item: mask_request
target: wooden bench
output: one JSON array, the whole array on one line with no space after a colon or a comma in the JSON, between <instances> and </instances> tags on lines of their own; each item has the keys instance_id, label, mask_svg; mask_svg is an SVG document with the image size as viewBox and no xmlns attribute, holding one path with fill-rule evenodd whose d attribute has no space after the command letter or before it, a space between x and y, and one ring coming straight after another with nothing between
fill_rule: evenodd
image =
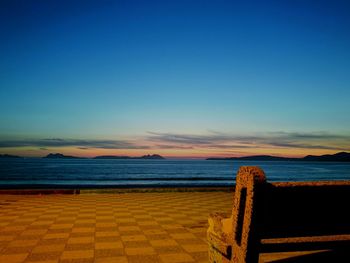
<instances>
[{"instance_id":1,"label":"wooden bench","mask_svg":"<svg viewBox=\"0 0 350 263\"><path fill-rule=\"evenodd\" d=\"M259 253L290 251L333 249L346 249L350 252L350 181L289 182L281 183L268 183L263 170L258 167L241 167L237 173L236 184L231 217L226 218L218 213L210 215L207 235L209 246L209 262L213 263L236 262L259 262Z\"/></svg>"}]
</instances>

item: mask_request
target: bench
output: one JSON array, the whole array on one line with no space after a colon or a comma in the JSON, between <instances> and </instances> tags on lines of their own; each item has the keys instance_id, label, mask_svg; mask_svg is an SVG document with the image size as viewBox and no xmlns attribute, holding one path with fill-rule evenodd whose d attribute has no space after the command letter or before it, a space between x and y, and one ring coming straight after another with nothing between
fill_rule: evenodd
<instances>
[{"instance_id":1,"label":"bench","mask_svg":"<svg viewBox=\"0 0 350 263\"><path fill-rule=\"evenodd\" d=\"M227 219L223 214L215 213L210 215L207 236L209 247L209 262L222 263L229 262L242 263L259 262L259 253L294 251L327 250L343 250L347 248L350 254L350 181L287 182L275 183L268 183L263 170L258 167L250 167L246 166L240 168L237 174L232 213Z\"/></svg>"}]
</instances>

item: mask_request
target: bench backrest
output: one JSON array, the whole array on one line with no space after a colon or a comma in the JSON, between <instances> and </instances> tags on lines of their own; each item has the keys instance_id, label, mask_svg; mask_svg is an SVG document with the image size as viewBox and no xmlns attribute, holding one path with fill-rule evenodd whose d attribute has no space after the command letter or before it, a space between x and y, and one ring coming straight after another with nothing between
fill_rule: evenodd
<instances>
[{"instance_id":1,"label":"bench backrest","mask_svg":"<svg viewBox=\"0 0 350 263\"><path fill-rule=\"evenodd\" d=\"M293 237L314 236L350 234L350 182L329 182L309 183L304 183L267 184L264 188L260 206L261 206L260 213L257 215L261 238L278 238Z\"/></svg>"},{"instance_id":2,"label":"bench backrest","mask_svg":"<svg viewBox=\"0 0 350 263\"><path fill-rule=\"evenodd\" d=\"M278 243L282 249L287 247L282 245L289 242L297 249L302 250L302 246L306 244L324 244L339 240L338 235L350 234L350 218L349 214L350 190L350 181L307 182L273 183L268 183L263 170L258 167L241 167L237 175L233 211L233 243L232 250L236 262L257 262L258 252L269 251L278 251ZM275 242L266 241L264 246L261 240L271 240ZM323 236L328 236L324 241Z\"/></svg>"}]
</instances>

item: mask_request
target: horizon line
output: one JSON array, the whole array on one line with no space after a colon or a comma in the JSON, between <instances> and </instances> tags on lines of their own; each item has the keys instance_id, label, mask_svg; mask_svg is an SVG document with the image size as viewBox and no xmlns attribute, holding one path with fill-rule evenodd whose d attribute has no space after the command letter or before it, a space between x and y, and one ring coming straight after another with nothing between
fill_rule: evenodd
<instances>
[{"instance_id":1,"label":"horizon line","mask_svg":"<svg viewBox=\"0 0 350 263\"><path fill-rule=\"evenodd\" d=\"M67 155L57 152L52 152L46 155L40 156L30 156L22 155L24 156L18 155L3 153L1 153L0 156L3 155L15 156L21 158L44 158L48 156L50 154L62 154L62 155L67 157L68 158L73 157L71 158L93 159L97 157L103 156L118 157L123 157L136 158L145 156L150 155L150 156L154 155L158 155L164 158L165 159L189 159L187 160L196 159L205 160L209 158L215 158L222 159L251 157L260 156L279 157L284 158L297 159L305 157L310 155L314 156L332 155L343 152L348 153L345 151L337 151L339 152L326 154L314 155L310 154L304 155L300 157L284 155L280 155L276 154L277 155L261 154L257 154L233 156L213 156L215 155L207 156L165 156L158 154L133 155L99 155L93 156L71 155Z\"/></svg>"}]
</instances>

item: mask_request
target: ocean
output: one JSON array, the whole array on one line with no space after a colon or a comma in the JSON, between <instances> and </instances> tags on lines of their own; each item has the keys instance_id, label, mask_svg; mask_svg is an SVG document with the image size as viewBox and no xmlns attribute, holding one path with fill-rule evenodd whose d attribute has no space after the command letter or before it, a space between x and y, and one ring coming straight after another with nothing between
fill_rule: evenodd
<instances>
[{"instance_id":1,"label":"ocean","mask_svg":"<svg viewBox=\"0 0 350 263\"><path fill-rule=\"evenodd\" d=\"M279 161L245 161L179 160L140 160L136 159L128 160L104 159L60 159L26 158L13 159L1 158L0 163L0 188L64 188L135 187L148 187L152 186L159 187L184 187L233 186L237 170L241 166L259 166L265 171L268 181L274 182L281 181L339 180L350 180L350 163L342 163Z\"/></svg>"}]
</instances>

